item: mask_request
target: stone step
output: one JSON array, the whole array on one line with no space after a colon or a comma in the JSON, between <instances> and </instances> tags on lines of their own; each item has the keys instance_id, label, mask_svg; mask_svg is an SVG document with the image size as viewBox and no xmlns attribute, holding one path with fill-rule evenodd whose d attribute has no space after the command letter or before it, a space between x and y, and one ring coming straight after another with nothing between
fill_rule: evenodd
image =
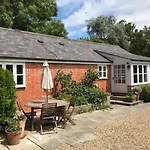
<instances>
[{"instance_id":1,"label":"stone step","mask_svg":"<svg viewBox=\"0 0 150 150\"><path fill-rule=\"evenodd\" d=\"M124 96L116 96L112 95L110 99L113 100L125 101L126 99L126 97Z\"/></svg>"},{"instance_id":2,"label":"stone step","mask_svg":"<svg viewBox=\"0 0 150 150\"><path fill-rule=\"evenodd\" d=\"M124 96L128 93L120 93L115 92L111 93L113 96Z\"/></svg>"},{"instance_id":3,"label":"stone step","mask_svg":"<svg viewBox=\"0 0 150 150\"><path fill-rule=\"evenodd\" d=\"M144 102L140 100L139 101L127 102L122 101L118 100L110 100L110 103L115 104L125 105L130 106L138 104Z\"/></svg>"}]
</instances>

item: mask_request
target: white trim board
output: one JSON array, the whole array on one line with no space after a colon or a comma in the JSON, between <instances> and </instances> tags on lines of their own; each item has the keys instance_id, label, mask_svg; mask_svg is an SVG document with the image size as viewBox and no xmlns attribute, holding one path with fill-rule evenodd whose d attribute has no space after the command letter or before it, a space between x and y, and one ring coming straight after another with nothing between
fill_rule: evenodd
<instances>
[{"instance_id":1,"label":"white trim board","mask_svg":"<svg viewBox=\"0 0 150 150\"><path fill-rule=\"evenodd\" d=\"M113 63L107 63L103 62L105 63L101 62L102 63L96 62L78 62L64 61L47 61L48 63L57 64L97 64L95 65L99 64L110 65ZM0 62L32 62L30 63L34 62L35 64L35 62L39 63L43 63L45 61L43 60L35 60L21 59L11 59L3 58L5 59L0 58Z\"/></svg>"}]
</instances>

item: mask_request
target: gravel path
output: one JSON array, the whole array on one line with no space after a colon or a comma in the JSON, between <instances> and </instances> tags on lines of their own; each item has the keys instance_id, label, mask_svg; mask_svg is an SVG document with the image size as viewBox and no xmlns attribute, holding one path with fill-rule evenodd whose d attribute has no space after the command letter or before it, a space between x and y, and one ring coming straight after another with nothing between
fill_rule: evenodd
<instances>
[{"instance_id":1,"label":"gravel path","mask_svg":"<svg viewBox=\"0 0 150 150\"><path fill-rule=\"evenodd\" d=\"M59 150L150 150L150 109L144 109L146 110L136 113L131 113L123 117L122 117L115 119L108 120L90 127L94 129L95 133L94 133L97 137L98 138L94 140L83 144L76 148L71 147L67 145L62 146L56 149Z\"/></svg>"}]
</instances>

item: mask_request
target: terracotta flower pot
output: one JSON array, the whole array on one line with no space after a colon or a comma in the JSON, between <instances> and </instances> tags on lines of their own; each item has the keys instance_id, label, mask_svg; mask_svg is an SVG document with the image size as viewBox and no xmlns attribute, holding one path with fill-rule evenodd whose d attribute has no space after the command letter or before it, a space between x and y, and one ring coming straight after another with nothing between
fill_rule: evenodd
<instances>
[{"instance_id":1,"label":"terracotta flower pot","mask_svg":"<svg viewBox=\"0 0 150 150\"><path fill-rule=\"evenodd\" d=\"M15 145L19 144L20 140L20 137L22 129L20 127L20 130L15 132L8 132L7 129L5 130L7 139L8 140L8 144L11 145Z\"/></svg>"},{"instance_id":2,"label":"terracotta flower pot","mask_svg":"<svg viewBox=\"0 0 150 150\"><path fill-rule=\"evenodd\" d=\"M20 128L22 128L21 134L20 137L21 139L24 138L24 131L26 122L26 118L25 120L20 121Z\"/></svg>"}]
</instances>

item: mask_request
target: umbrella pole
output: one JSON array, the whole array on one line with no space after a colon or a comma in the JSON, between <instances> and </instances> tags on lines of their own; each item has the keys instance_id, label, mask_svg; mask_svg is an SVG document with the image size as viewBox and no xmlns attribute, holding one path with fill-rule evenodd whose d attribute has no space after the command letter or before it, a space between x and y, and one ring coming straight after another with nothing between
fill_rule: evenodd
<instances>
[{"instance_id":1,"label":"umbrella pole","mask_svg":"<svg viewBox=\"0 0 150 150\"><path fill-rule=\"evenodd\" d=\"M46 90L46 101L48 104L48 90Z\"/></svg>"}]
</instances>

